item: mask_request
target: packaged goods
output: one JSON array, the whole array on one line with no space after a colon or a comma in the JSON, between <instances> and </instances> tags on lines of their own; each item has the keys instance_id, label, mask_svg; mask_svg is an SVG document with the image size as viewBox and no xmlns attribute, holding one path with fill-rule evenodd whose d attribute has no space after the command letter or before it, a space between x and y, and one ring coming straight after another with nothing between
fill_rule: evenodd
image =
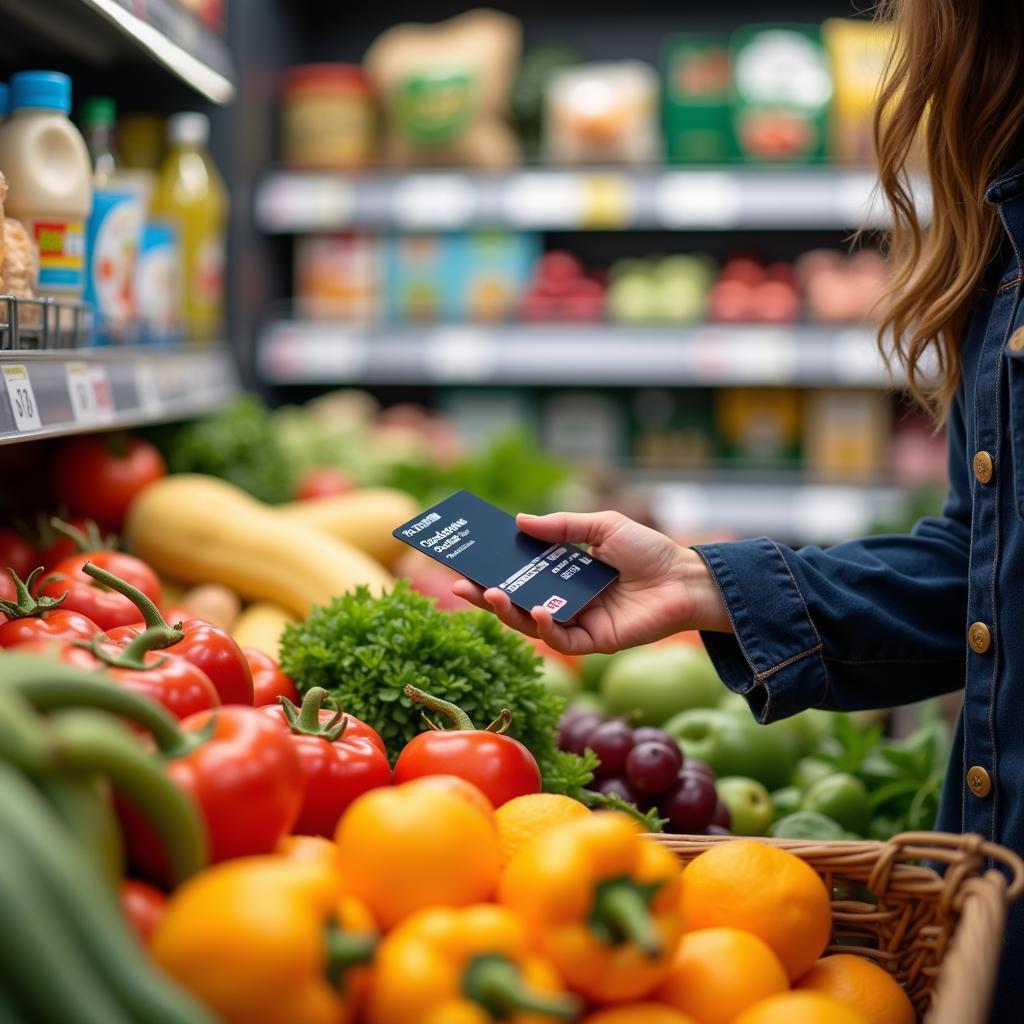
<instances>
[{"instance_id":1,"label":"packaged goods","mask_svg":"<svg viewBox=\"0 0 1024 1024\"><path fill-rule=\"evenodd\" d=\"M707 389L684 391L664 389L646 389L635 393L632 402L633 439L632 450L634 458L645 465L701 468L712 462L717 452L713 419L713 393Z\"/></svg>"},{"instance_id":2,"label":"packaged goods","mask_svg":"<svg viewBox=\"0 0 1024 1024\"><path fill-rule=\"evenodd\" d=\"M169 344L180 339L182 332L182 295L183 291L180 240L176 227L165 219L147 222L143 229L137 263L135 290L142 342L156 344Z\"/></svg>"},{"instance_id":3,"label":"packaged goods","mask_svg":"<svg viewBox=\"0 0 1024 1024\"><path fill-rule=\"evenodd\" d=\"M814 161L824 158L828 112L833 90L831 78L818 25L749 25L735 33L732 40L733 94L733 124L739 157L755 161Z\"/></svg>"},{"instance_id":4,"label":"packaged goods","mask_svg":"<svg viewBox=\"0 0 1024 1024\"><path fill-rule=\"evenodd\" d=\"M625 453L627 433L623 407L615 395L610 393L572 391L556 393L545 400L541 411L543 447L562 458L609 463L619 463Z\"/></svg>"},{"instance_id":5,"label":"packaged goods","mask_svg":"<svg viewBox=\"0 0 1024 1024\"><path fill-rule=\"evenodd\" d=\"M870 480L878 477L884 469L891 424L891 404L887 395L877 391L851 391L823 390L810 392L805 400L804 433L804 451L807 469L814 475L825 479Z\"/></svg>"},{"instance_id":6,"label":"packaged goods","mask_svg":"<svg viewBox=\"0 0 1024 1024\"><path fill-rule=\"evenodd\" d=\"M137 321L137 307L135 291L137 262L144 224L144 196L134 184L120 175L113 139L116 106L109 97L92 97L83 107L82 121L93 166L94 182L93 207L87 226L86 250L87 256L85 298L94 306L97 329L96 340L100 343L128 342L136 340L133 328Z\"/></svg>"},{"instance_id":7,"label":"packaged goods","mask_svg":"<svg viewBox=\"0 0 1024 1024\"><path fill-rule=\"evenodd\" d=\"M731 67L727 35L686 33L670 37L664 45L664 72L663 121L667 156L669 163L721 163L731 156L730 99Z\"/></svg>"},{"instance_id":8,"label":"packaged goods","mask_svg":"<svg viewBox=\"0 0 1024 1024\"><path fill-rule=\"evenodd\" d=\"M370 325L380 320L383 289L380 240L373 236L346 234L301 237L295 241L295 291L298 314L304 317L345 320Z\"/></svg>"},{"instance_id":9,"label":"packaged goods","mask_svg":"<svg viewBox=\"0 0 1024 1024\"><path fill-rule=\"evenodd\" d=\"M382 32L365 55L364 66L385 115L383 146L385 160L398 165L432 164L504 168L519 161L519 144L504 119L511 85L519 59L521 28L517 20L494 10L476 9L435 25L405 23Z\"/></svg>"},{"instance_id":10,"label":"packaged goods","mask_svg":"<svg viewBox=\"0 0 1024 1024\"><path fill-rule=\"evenodd\" d=\"M524 55L511 93L510 104L516 132L524 148L525 157L529 160L539 157L541 147L544 104L548 86L553 75L564 69L581 63L582 56L570 47L557 44L545 44L529 49Z\"/></svg>"},{"instance_id":11,"label":"packaged goods","mask_svg":"<svg viewBox=\"0 0 1024 1024\"><path fill-rule=\"evenodd\" d=\"M737 461L762 465L777 463L783 464L795 460L799 454L801 418L799 393L791 389L724 388L717 392L715 398L715 414L717 430L725 449L724 454Z\"/></svg>"},{"instance_id":12,"label":"packaged goods","mask_svg":"<svg viewBox=\"0 0 1024 1024\"><path fill-rule=\"evenodd\" d=\"M658 76L654 68L641 61L618 61L580 65L553 74L548 86L544 126L544 155L551 162L564 164L583 163L651 163L661 154L657 119Z\"/></svg>"},{"instance_id":13,"label":"packaged goods","mask_svg":"<svg viewBox=\"0 0 1024 1024\"><path fill-rule=\"evenodd\" d=\"M176 226L180 238L185 332L189 341L205 341L216 338L223 326L225 232L228 204L226 186L208 153L209 121L205 115L193 112L175 114L167 123L168 154L163 163L153 203L153 212L159 218L167 219Z\"/></svg>"},{"instance_id":14,"label":"packaged goods","mask_svg":"<svg viewBox=\"0 0 1024 1024\"><path fill-rule=\"evenodd\" d=\"M81 300L85 285L85 223L92 207L92 170L86 143L68 117L71 109L71 80L60 72L32 71L16 73L11 80L11 118L0 127L0 167L8 181L7 213L21 221L39 252L39 294L67 300Z\"/></svg>"},{"instance_id":15,"label":"packaged goods","mask_svg":"<svg viewBox=\"0 0 1024 1024\"><path fill-rule=\"evenodd\" d=\"M283 145L283 161L291 167L332 170L364 167L372 162L375 141L374 110L369 84L359 66L348 64L309 64L290 69L285 75L282 111Z\"/></svg>"}]
</instances>

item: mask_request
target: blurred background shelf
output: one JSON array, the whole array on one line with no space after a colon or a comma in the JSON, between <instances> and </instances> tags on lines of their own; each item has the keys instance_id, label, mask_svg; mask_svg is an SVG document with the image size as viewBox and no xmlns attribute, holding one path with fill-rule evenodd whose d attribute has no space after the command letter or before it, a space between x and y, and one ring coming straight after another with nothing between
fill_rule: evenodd
<instances>
[{"instance_id":1,"label":"blurred background shelf","mask_svg":"<svg viewBox=\"0 0 1024 1024\"><path fill-rule=\"evenodd\" d=\"M165 351L145 347L39 351L1 351L0 360L0 445L43 437L177 420L211 412L227 404L239 391L236 363L226 345Z\"/></svg>"},{"instance_id":2,"label":"blurred background shelf","mask_svg":"<svg viewBox=\"0 0 1024 1024\"><path fill-rule=\"evenodd\" d=\"M323 321L281 320L271 322L262 334L258 362L263 378L274 384L328 385L346 383L408 385L441 383L564 386L589 385L618 386L712 386L730 384L892 388L893 382L878 353L872 329L862 327L711 325L663 328L557 324L412 326L369 328Z\"/></svg>"},{"instance_id":3,"label":"blurred background shelf","mask_svg":"<svg viewBox=\"0 0 1024 1024\"><path fill-rule=\"evenodd\" d=\"M283 233L347 229L452 230L475 227L504 227L534 230L631 230L635 229L764 230L836 230L883 225L882 209L875 196L876 178L870 170L829 166L797 167L674 168L638 169L524 169L502 174L454 171L375 172L359 176L275 170L260 181L255 198L256 225L265 231Z\"/></svg>"}]
</instances>

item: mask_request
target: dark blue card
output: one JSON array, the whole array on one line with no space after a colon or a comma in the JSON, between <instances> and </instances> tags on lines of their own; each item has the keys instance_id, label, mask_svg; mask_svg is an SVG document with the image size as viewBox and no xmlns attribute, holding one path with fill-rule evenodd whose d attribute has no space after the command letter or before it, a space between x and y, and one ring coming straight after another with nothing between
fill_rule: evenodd
<instances>
[{"instance_id":1,"label":"dark blue card","mask_svg":"<svg viewBox=\"0 0 1024 1024\"><path fill-rule=\"evenodd\" d=\"M498 587L507 592L513 603L527 611L538 605L547 608L558 623L567 622L619 575L618 571L572 544L551 544L531 537L519 530L512 516L468 491L461 490L394 530L395 537L485 588Z\"/></svg>"}]
</instances>

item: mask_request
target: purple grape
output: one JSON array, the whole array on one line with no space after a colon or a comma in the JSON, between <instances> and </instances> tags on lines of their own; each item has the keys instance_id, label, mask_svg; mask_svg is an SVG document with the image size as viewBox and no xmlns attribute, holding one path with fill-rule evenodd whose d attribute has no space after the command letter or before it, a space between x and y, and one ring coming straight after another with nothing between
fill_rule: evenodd
<instances>
[{"instance_id":1,"label":"purple grape","mask_svg":"<svg viewBox=\"0 0 1024 1024\"><path fill-rule=\"evenodd\" d=\"M627 780L640 793L653 795L666 791L674 785L683 763L682 755L677 745L670 747L659 741L655 740L639 743L632 748L625 761L625 772Z\"/></svg>"},{"instance_id":2,"label":"purple grape","mask_svg":"<svg viewBox=\"0 0 1024 1024\"><path fill-rule=\"evenodd\" d=\"M595 778L602 779L621 775L634 744L632 728L620 720L610 720L598 726L589 734L586 744L602 762L595 770Z\"/></svg>"},{"instance_id":3,"label":"purple grape","mask_svg":"<svg viewBox=\"0 0 1024 1024\"><path fill-rule=\"evenodd\" d=\"M705 828L705 834L710 835L732 836L733 834L729 828L723 827L713 822Z\"/></svg>"},{"instance_id":4,"label":"purple grape","mask_svg":"<svg viewBox=\"0 0 1024 1024\"><path fill-rule=\"evenodd\" d=\"M634 741L636 745L648 742L655 742L663 744L673 749L680 750L679 745L675 738L663 730L655 727L647 726L643 726L634 730Z\"/></svg>"},{"instance_id":5,"label":"purple grape","mask_svg":"<svg viewBox=\"0 0 1024 1024\"><path fill-rule=\"evenodd\" d=\"M560 749L579 755L583 754L591 733L604 722L602 716L598 712L591 711L577 715L559 729L557 743Z\"/></svg>"},{"instance_id":6,"label":"purple grape","mask_svg":"<svg viewBox=\"0 0 1024 1024\"><path fill-rule=\"evenodd\" d=\"M731 830L732 824L731 817L731 813L727 805L720 799L718 799L712 820L712 824L726 830Z\"/></svg>"},{"instance_id":7,"label":"purple grape","mask_svg":"<svg viewBox=\"0 0 1024 1024\"><path fill-rule=\"evenodd\" d=\"M676 785L657 801L659 813L668 819L668 831L686 834L700 834L710 824L716 808L717 796L713 782L705 777L695 774L688 774L684 772L679 775Z\"/></svg>"},{"instance_id":8,"label":"purple grape","mask_svg":"<svg viewBox=\"0 0 1024 1024\"><path fill-rule=\"evenodd\" d=\"M617 797L629 803L637 804L637 795L627 781L619 777L612 777L601 780L596 784L595 789L604 795Z\"/></svg>"},{"instance_id":9,"label":"purple grape","mask_svg":"<svg viewBox=\"0 0 1024 1024\"><path fill-rule=\"evenodd\" d=\"M702 776L709 779L713 782L715 781L715 773L707 763L693 758L686 758L682 769L682 773Z\"/></svg>"}]
</instances>

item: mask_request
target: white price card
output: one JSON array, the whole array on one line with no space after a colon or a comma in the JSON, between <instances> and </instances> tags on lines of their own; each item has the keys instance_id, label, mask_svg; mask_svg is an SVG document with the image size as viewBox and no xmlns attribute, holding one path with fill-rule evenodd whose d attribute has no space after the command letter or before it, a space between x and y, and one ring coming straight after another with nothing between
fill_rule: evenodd
<instances>
[{"instance_id":1,"label":"white price card","mask_svg":"<svg viewBox=\"0 0 1024 1024\"><path fill-rule=\"evenodd\" d=\"M104 366L94 366L89 368L89 380L96 420L103 422L114 419L115 411L108 369Z\"/></svg>"},{"instance_id":2,"label":"white price card","mask_svg":"<svg viewBox=\"0 0 1024 1024\"><path fill-rule=\"evenodd\" d=\"M147 415L157 415L161 411L162 401L155 368L153 364L145 362L139 362L135 368L135 384L140 410Z\"/></svg>"},{"instance_id":3,"label":"white price card","mask_svg":"<svg viewBox=\"0 0 1024 1024\"><path fill-rule=\"evenodd\" d=\"M91 423L96 421L97 417L90 378L90 367L84 363L68 363L65 369L65 374L73 416L76 423Z\"/></svg>"},{"instance_id":4,"label":"white price card","mask_svg":"<svg viewBox=\"0 0 1024 1024\"><path fill-rule=\"evenodd\" d=\"M3 374L14 417L16 428L20 431L39 430L42 426L34 393L27 369L23 364L3 365Z\"/></svg>"}]
</instances>

